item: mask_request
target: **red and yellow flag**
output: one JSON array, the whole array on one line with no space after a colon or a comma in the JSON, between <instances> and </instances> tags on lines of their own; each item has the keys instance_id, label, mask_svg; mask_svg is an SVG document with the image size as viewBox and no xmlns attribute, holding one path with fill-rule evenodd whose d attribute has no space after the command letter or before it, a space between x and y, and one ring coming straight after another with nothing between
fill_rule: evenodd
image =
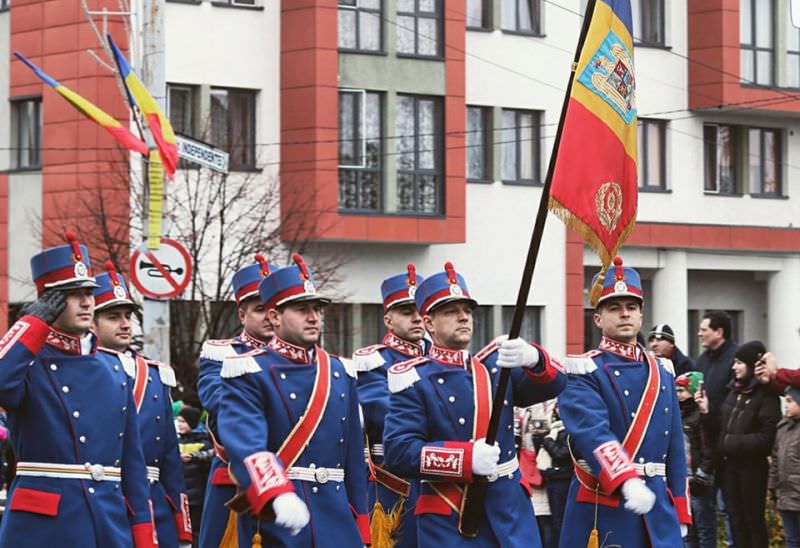
<instances>
[{"instance_id":1,"label":"red and yellow flag","mask_svg":"<svg viewBox=\"0 0 800 548\"><path fill-rule=\"evenodd\" d=\"M15 52L15 56L26 65L41 79L50 86L87 118L103 127L107 131L125 148L145 155L149 154L147 144L132 133L118 121L89 101L49 76L19 52Z\"/></svg>"},{"instance_id":2,"label":"red and yellow flag","mask_svg":"<svg viewBox=\"0 0 800 548\"><path fill-rule=\"evenodd\" d=\"M549 208L571 228L581 233L589 245L599 254L604 265L608 265L635 225L638 195L637 178L637 110L630 0L596 0L585 40L579 54L557 150L550 191Z\"/></svg>"}]
</instances>

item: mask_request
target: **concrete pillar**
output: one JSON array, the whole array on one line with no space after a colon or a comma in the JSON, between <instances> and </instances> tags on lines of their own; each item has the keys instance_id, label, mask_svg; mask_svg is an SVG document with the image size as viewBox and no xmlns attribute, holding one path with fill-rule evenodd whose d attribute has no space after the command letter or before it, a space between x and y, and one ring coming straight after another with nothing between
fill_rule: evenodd
<instances>
[{"instance_id":1,"label":"concrete pillar","mask_svg":"<svg viewBox=\"0 0 800 548\"><path fill-rule=\"evenodd\" d=\"M800 317L797 313L800 308L800 257L792 256L784 259L782 268L769 277L767 287L768 306L767 311L767 324L768 340L764 341L768 349L775 353L781 367L800 368Z\"/></svg>"},{"instance_id":2,"label":"concrete pillar","mask_svg":"<svg viewBox=\"0 0 800 548\"><path fill-rule=\"evenodd\" d=\"M687 326L688 296L687 253L683 250L664 250L659 252L659 268L654 272L652 288L652 295L645 295L646 302L645 306L650 306L652 311L651 316L654 324L666 323L670 325L675 332L676 344L683 352L687 352L689 337L693 336L696 326ZM642 326L645 336L652 326Z\"/></svg>"}]
</instances>

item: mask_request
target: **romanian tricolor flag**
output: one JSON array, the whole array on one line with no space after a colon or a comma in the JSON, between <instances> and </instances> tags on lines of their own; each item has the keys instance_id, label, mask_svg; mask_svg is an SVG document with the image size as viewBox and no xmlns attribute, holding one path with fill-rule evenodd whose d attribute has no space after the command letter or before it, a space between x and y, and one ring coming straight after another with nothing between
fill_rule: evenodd
<instances>
[{"instance_id":1,"label":"romanian tricolor flag","mask_svg":"<svg viewBox=\"0 0 800 548\"><path fill-rule=\"evenodd\" d=\"M138 138L120 123L95 105L49 76L19 52L15 52L15 56L32 70L37 76L50 86L86 117L104 128L123 146L132 151L138 152L146 156L148 152L148 148L145 142Z\"/></svg>"},{"instance_id":2,"label":"romanian tricolor flag","mask_svg":"<svg viewBox=\"0 0 800 548\"><path fill-rule=\"evenodd\" d=\"M160 153L164 169L169 178L173 178L178 162L178 153L175 134L169 121L155 100L133 71L127 60L115 43L109 34L108 40L120 72L121 77L128 92L128 96L132 107L137 106L151 132Z\"/></svg>"},{"instance_id":3,"label":"romanian tricolor flag","mask_svg":"<svg viewBox=\"0 0 800 548\"><path fill-rule=\"evenodd\" d=\"M549 206L569 227L581 233L607 266L634 227L637 208L637 110L631 8L630 0L591 0L584 29L585 39L580 47L564 115L552 173Z\"/></svg>"}]
</instances>

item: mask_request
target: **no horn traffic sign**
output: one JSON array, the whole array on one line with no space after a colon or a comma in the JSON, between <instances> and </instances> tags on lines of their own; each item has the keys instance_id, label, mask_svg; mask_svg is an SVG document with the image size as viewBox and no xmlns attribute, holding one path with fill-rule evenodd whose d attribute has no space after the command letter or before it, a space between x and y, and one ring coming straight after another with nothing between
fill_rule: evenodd
<instances>
[{"instance_id":1,"label":"no horn traffic sign","mask_svg":"<svg viewBox=\"0 0 800 548\"><path fill-rule=\"evenodd\" d=\"M185 290L189 283L192 271L191 260L188 252L184 246L175 240L167 238L161 238L159 249L149 250L143 244L132 254L130 268L131 278L134 285L143 295L152 299L170 299L176 297Z\"/></svg>"}]
</instances>

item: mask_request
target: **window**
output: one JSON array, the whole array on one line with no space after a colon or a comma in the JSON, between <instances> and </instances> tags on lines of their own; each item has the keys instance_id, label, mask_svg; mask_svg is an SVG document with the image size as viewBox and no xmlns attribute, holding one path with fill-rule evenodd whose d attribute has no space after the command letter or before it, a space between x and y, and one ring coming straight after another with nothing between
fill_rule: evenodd
<instances>
[{"instance_id":1,"label":"window","mask_svg":"<svg viewBox=\"0 0 800 548\"><path fill-rule=\"evenodd\" d=\"M541 34L541 0L502 0L502 29L508 31L539 35Z\"/></svg>"},{"instance_id":2,"label":"window","mask_svg":"<svg viewBox=\"0 0 800 548\"><path fill-rule=\"evenodd\" d=\"M634 38L637 44L664 46L665 43L664 30L664 0L633 0L631 4Z\"/></svg>"},{"instance_id":3,"label":"window","mask_svg":"<svg viewBox=\"0 0 800 548\"><path fill-rule=\"evenodd\" d=\"M381 0L339 0L338 19L338 47L343 50L366 51L382 51Z\"/></svg>"},{"instance_id":4,"label":"window","mask_svg":"<svg viewBox=\"0 0 800 548\"><path fill-rule=\"evenodd\" d=\"M492 306L477 306L473 311L473 335L471 340L469 350L473 355L482 349L493 340L493 321Z\"/></svg>"},{"instance_id":5,"label":"window","mask_svg":"<svg viewBox=\"0 0 800 548\"><path fill-rule=\"evenodd\" d=\"M382 304L371 304L363 303L361 307L361 346L365 346L378 343L382 340L387 331L383 318L384 313Z\"/></svg>"},{"instance_id":6,"label":"window","mask_svg":"<svg viewBox=\"0 0 800 548\"><path fill-rule=\"evenodd\" d=\"M488 12L491 7L491 0L466 0L466 25L468 29L488 29L489 25L490 17Z\"/></svg>"},{"instance_id":7,"label":"window","mask_svg":"<svg viewBox=\"0 0 800 548\"><path fill-rule=\"evenodd\" d=\"M407 95L397 95L396 111L397 154L396 158L398 211L426 214L441 214L443 209L441 157L442 142L441 101L436 98Z\"/></svg>"},{"instance_id":8,"label":"window","mask_svg":"<svg viewBox=\"0 0 800 548\"><path fill-rule=\"evenodd\" d=\"M740 76L742 81L762 85L772 85L774 80L773 69L773 2L760 0L740 0Z\"/></svg>"},{"instance_id":9,"label":"window","mask_svg":"<svg viewBox=\"0 0 800 548\"><path fill-rule=\"evenodd\" d=\"M785 80L784 85L788 87L800 88L800 30L792 25L791 17L786 17L787 24L786 37L786 63Z\"/></svg>"},{"instance_id":10,"label":"window","mask_svg":"<svg viewBox=\"0 0 800 548\"><path fill-rule=\"evenodd\" d=\"M220 88L212 88L210 96L211 106L210 140L213 145L230 152L229 164L231 170L242 170L255 169L255 138L256 134L255 125L256 92L248 90Z\"/></svg>"},{"instance_id":11,"label":"window","mask_svg":"<svg viewBox=\"0 0 800 548\"><path fill-rule=\"evenodd\" d=\"M10 5L10 0L0 0L0 11L4 11L9 9Z\"/></svg>"},{"instance_id":12,"label":"window","mask_svg":"<svg viewBox=\"0 0 800 548\"><path fill-rule=\"evenodd\" d=\"M330 305L325 307L323 315L322 346L331 353L338 356L351 356L354 349L352 347L352 304L339 303Z\"/></svg>"},{"instance_id":13,"label":"window","mask_svg":"<svg viewBox=\"0 0 800 548\"><path fill-rule=\"evenodd\" d=\"M542 307L534 306L527 306L524 311L522 324L519 336L526 341L539 343L541 340L541 315ZM515 306L502 306L502 332L507 333L510 329L514 313Z\"/></svg>"},{"instance_id":14,"label":"window","mask_svg":"<svg viewBox=\"0 0 800 548\"><path fill-rule=\"evenodd\" d=\"M666 190L665 163L665 140L666 122L657 120L639 118L638 123L638 139L639 145L638 166L638 176L639 188L643 190Z\"/></svg>"},{"instance_id":15,"label":"window","mask_svg":"<svg viewBox=\"0 0 800 548\"><path fill-rule=\"evenodd\" d=\"M168 116L175 132L178 134L190 137L194 136L196 131L194 115L195 95L195 88L191 86L178 85L168 84Z\"/></svg>"},{"instance_id":16,"label":"window","mask_svg":"<svg viewBox=\"0 0 800 548\"><path fill-rule=\"evenodd\" d=\"M42 102L41 97L22 100L15 100L11 102L12 129L12 148L15 152L14 167L20 169L41 167L42 119Z\"/></svg>"},{"instance_id":17,"label":"window","mask_svg":"<svg viewBox=\"0 0 800 548\"><path fill-rule=\"evenodd\" d=\"M502 178L504 182L513 182L527 184L536 184L540 182L539 173L539 113L532 111L503 109L502 114L502 130L501 134L502 152Z\"/></svg>"},{"instance_id":18,"label":"window","mask_svg":"<svg viewBox=\"0 0 800 548\"><path fill-rule=\"evenodd\" d=\"M778 130L772 129L751 128L748 132L749 150L748 159L749 165L750 191L754 195L780 196L782 192L781 177L781 135Z\"/></svg>"},{"instance_id":19,"label":"window","mask_svg":"<svg viewBox=\"0 0 800 548\"><path fill-rule=\"evenodd\" d=\"M467 130L466 141L467 179L475 181L486 181L490 180L488 153L489 149L488 142L488 131L489 109L484 107L467 106Z\"/></svg>"},{"instance_id":20,"label":"window","mask_svg":"<svg viewBox=\"0 0 800 548\"><path fill-rule=\"evenodd\" d=\"M381 181L382 163L381 122L382 118L380 94L361 90L340 90L339 95L339 207L346 210L363 210L378 211L382 209Z\"/></svg>"},{"instance_id":21,"label":"window","mask_svg":"<svg viewBox=\"0 0 800 548\"><path fill-rule=\"evenodd\" d=\"M441 0L397 0L397 15L396 19L397 49L398 54L431 57L438 57L442 56L441 45Z\"/></svg>"},{"instance_id":22,"label":"window","mask_svg":"<svg viewBox=\"0 0 800 548\"><path fill-rule=\"evenodd\" d=\"M737 177L737 160L739 149L739 140L736 126L705 124L704 129L704 160L705 166L704 191L708 193L733 194L737 192L739 187Z\"/></svg>"}]
</instances>

